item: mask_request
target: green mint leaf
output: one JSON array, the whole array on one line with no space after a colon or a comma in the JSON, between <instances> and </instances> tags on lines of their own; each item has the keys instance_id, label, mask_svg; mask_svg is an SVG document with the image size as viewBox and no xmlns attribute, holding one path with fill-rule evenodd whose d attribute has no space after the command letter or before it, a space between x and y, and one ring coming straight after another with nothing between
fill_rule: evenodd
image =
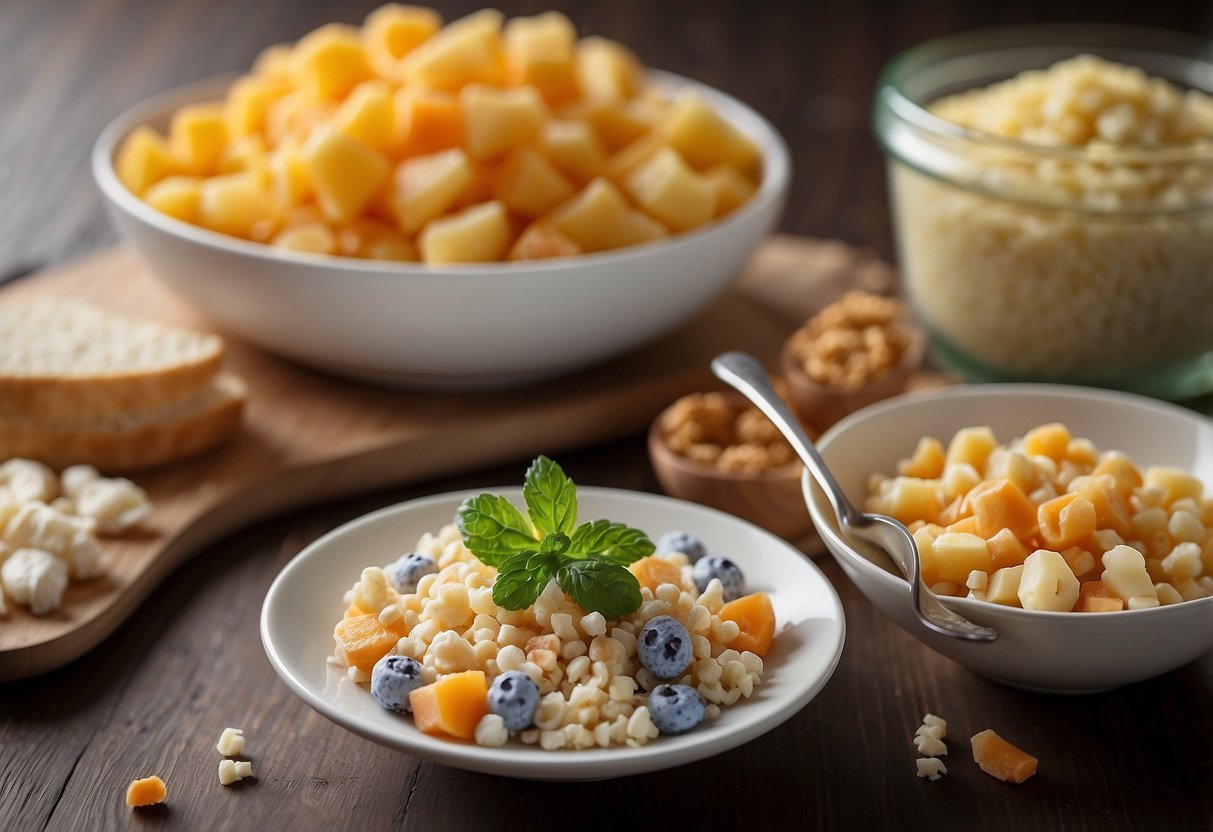
<instances>
[{"instance_id":1,"label":"green mint leaf","mask_svg":"<svg viewBox=\"0 0 1213 832\"><path fill-rule=\"evenodd\" d=\"M540 544L540 552L544 554L560 556L565 554L569 550L571 542L568 536L560 532L547 534Z\"/></svg>"},{"instance_id":2,"label":"green mint leaf","mask_svg":"<svg viewBox=\"0 0 1213 832\"><path fill-rule=\"evenodd\" d=\"M588 611L597 611L607 618L615 618L638 609L642 601L639 584L636 578L622 565L594 556L566 562L557 571L557 582L578 604Z\"/></svg>"},{"instance_id":3,"label":"green mint leaf","mask_svg":"<svg viewBox=\"0 0 1213 832\"><path fill-rule=\"evenodd\" d=\"M656 550L654 545L643 532L620 523L613 523L607 520L598 520L580 525L573 534L568 552L571 557L584 557L590 555L598 555L611 562L624 566L651 554Z\"/></svg>"},{"instance_id":4,"label":"green mint leaf","mask_svg":"<svg viewBox=\"0 0 1213 832\"><path fill-rule=\"evenodd\" d=\"M577 497L574 484L565 474L558 464L542 454L535 459L526 472L523 489L523 494L532 522L537 530L544 535L559 532L566 535L571 534L576 524L577 508Z\"/></svg>"},{"instance_id":5,"label":"green mint leaf","mask_svg":"<svg viewBox=\"0 0 1213 832\"><path fill-rule=\"evenodd\" d=\"M547 584L551 576L552 556L531 550L512 554L502 560L492 588L492 596L494 603L503 608L511 610L525 609L534 603Z\"/></svg>"},{"instance_id":6,"label":"green mint leaf","mask_svg":"<svg viewBox=\"0 0 1213 832\"><path fill-rule=\"evenodd\" d=\"M488 493L483 493L463 501L457 512L456 522L468 548L480 560L487 565L499 567L503 560L513 554L535 550L537 542L526 519L505 497Z\"/></svg>"}]
</instances>

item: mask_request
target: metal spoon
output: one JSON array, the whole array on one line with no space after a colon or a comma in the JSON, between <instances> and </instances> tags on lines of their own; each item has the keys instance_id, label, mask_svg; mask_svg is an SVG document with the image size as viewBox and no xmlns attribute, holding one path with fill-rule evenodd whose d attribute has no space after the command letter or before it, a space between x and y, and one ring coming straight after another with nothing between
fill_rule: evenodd
<instances>
[{"instance_id":1,"label":"metal spoon","mask_svg":"<svg viewBox=\"0 0 1213 832\"><path fill-rule=\"evenodd\" d=\"M711 367L716 376L739 391L766 415L785 436L829 499L843 532L880 546L890 557L909 582L913 608L920 621L931 630L948 636L977 641L993 641L998 637L995 630L975 624L942 604L933 593L924 590L920 578L919 554L913 538L904 525L889 516L861 512L851 504L795 417L776 393L764 368L754 357L740 352L729 352L714 358Z\"/></svg>"}]
</instances>

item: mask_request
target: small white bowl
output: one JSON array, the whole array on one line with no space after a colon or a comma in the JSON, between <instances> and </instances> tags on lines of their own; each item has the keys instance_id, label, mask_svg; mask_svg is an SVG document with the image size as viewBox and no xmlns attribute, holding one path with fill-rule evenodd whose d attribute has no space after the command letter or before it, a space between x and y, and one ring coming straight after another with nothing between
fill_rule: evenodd
<instances>
[{"instance_id":1,"label":"small white bowl","mask_svg":"<svg viewBox=\"0 0 1213 832\"><path fill-rule=\"evenodd\" d=\"M221 326L259 346L308 365L367 380L412 387L461 389L505 387L554 376L610 358L667 332L700 310L731 282L752 250L771 232L781 214L790 176L789 154L781 137L761 115L730 96L679 76L652 71L651 80L668 93L691 87L760 147L764 178L755 196L737 211L706 227L654 242L612 251L546 261L438 267L294 253L210 231L161 214L129 192L117 178L113 164L118 145L135 126L146 124L165 131L172 112L183 105L221 97L232 77L212 79L161 94L126 111L105 128L94 146L91 165L113 223L163 281Z\"/></svg>"},{"instance_id":2,"label":"small white bowl","mask_svg":"<svg viewBox=\"0 0 1213 832\"><path fill-rule=\"evenodd\" d=\"M967 642L930 632L912 615L907 583L880 549L843 537L823 492L806 475L802 483L810 515L833 557L865 596L905 630L936 651L989 678L1016 687L1051 693L1084 693L1105 690L1157 676L1188 663L1213 648L1213 598L1142 610L1102 613L1059 613L1023 610L964 598L940 598L943 602L976 623L996 628L1000 637L992 643ZM817 444L821 454L851 501L862 506L868 476L873 472L895 473L897 461L910 456L919 437L930 434L945 442L961 427L989 425L1003 443L1040 424L1056 420L1067 425L1075 435L1090 438L1101 450L1120 449L1139 465L1175 465L1190 471L1207 484L1213 483L1213 422L1188 410L1130 394L1061 386L1009 384L946 388L901 396L859 411L831 428Z\"/></svg>"}]
</instances>

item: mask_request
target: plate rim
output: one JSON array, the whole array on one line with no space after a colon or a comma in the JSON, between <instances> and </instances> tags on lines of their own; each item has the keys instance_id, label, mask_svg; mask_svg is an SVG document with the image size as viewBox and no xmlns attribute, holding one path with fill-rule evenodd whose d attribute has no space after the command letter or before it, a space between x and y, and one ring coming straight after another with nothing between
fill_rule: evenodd
<instances>
[{"instance_id":1,"label":"plate rim","mask_svg":"<svg viewBox=\"0 0 1213 832\"><path fill-rule=\"evenodd\" d=\"M644 773L705 759L739 746L778 727L804 708L826 685L838 667L846 640L846 619L840 597L828 578L807 555L769 532L745 520L702 505L657 494L626 489L579 486L579 497L632 500L670 505L711 517L717 522L738 525L765 538L765 542L794 555L821 585L822 597L832 614L825 619L836 623L837 637L821 670L787 700L769 712L720 734L695 732L637 748L584 749L562 753L528 751L523 755L502 759L505 750L405 733L390 737L368 728L363 721L322 697L295 672L294 665L282 655L271 629L271 614L282 602L283 587L320 550L347 534L385 521L388 516L422 511L444 503L455 504L466 497L489 489L510 497L520 497L521 489L514 485L486 489L461 489L404 501L359 516L325 533L300 551L278 572L266 593L258 623L262 645L272 668L293 694L326 719L366 739L421 759L466 770L533 780L599 780Z\"/></svg>"}]
</instances>

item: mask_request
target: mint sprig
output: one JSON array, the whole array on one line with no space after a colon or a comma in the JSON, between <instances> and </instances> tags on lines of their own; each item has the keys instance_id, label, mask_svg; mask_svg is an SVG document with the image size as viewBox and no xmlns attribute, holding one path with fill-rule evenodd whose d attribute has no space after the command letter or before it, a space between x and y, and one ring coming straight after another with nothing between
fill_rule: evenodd
<instances>
[{"instance_id":1,"label":"mint sprig","mask_svg":"<svg viewBox=\"0 0 1213 832\"><path fill-rule=\"evenodd\" d=\"M540 455L527 470L522 491L530 521L502 496L485 493L469 498L459 508L455 519L467 546L477 558L499 571L493 587L493 602L506 609L516 610L532 606L551 578L586 611L596 611L611 619L637 610L641 603L639 583L625 566L654 552L654 545L642 531L603 519L576 526L578 504L575 486L556 462Z\"/></svg>"}]
</instances>

